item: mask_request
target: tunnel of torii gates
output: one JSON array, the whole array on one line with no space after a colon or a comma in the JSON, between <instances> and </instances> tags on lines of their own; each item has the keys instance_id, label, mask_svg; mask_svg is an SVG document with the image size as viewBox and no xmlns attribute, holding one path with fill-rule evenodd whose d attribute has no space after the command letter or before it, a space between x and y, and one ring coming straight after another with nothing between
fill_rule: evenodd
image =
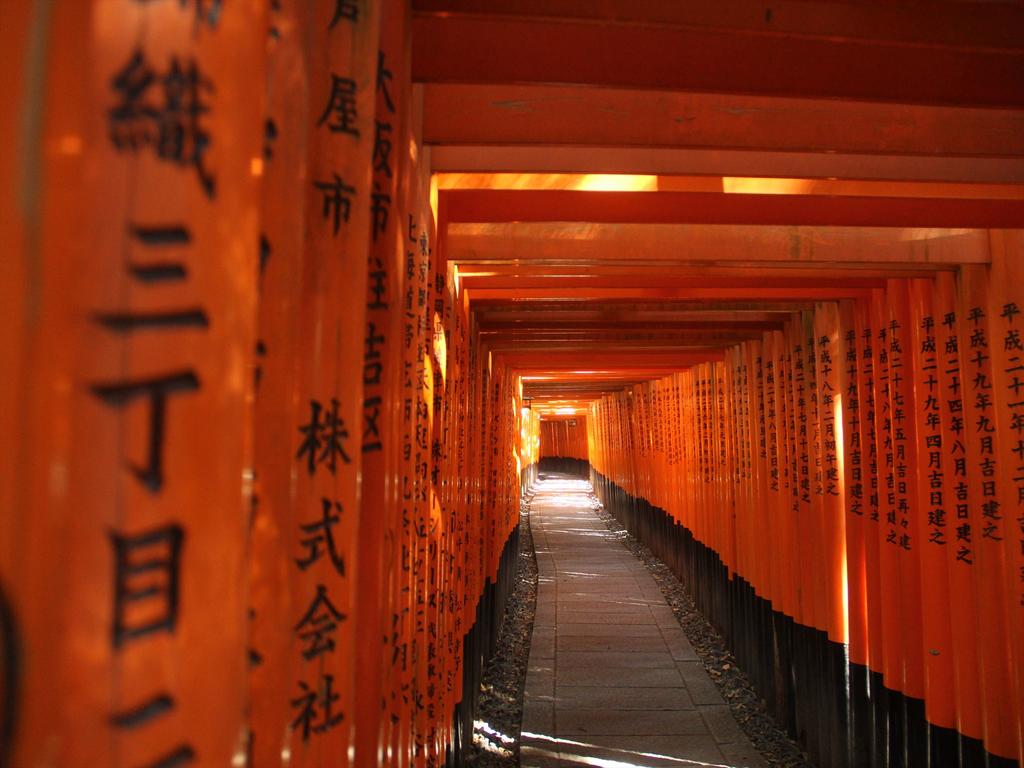
<instances>
[{"instance_id":1,"label":"tunnel of torii gates","mask_svg":"<svg viewBox=\"0 0 1024 768\"><path fill-rule=\"evenodd\" d=\"M1012 766L1022 758L1024 641L1024 8L1014 4L517 0L14 0L0 4L0 239L4 252L0 281L0 764L7 766L430 766L461 763L471 737L482 665L491 654L515 568L521 495L542 466L587 474L604 504L681 576L773 712L820 766Z\"/></svg>"}]
</instances>

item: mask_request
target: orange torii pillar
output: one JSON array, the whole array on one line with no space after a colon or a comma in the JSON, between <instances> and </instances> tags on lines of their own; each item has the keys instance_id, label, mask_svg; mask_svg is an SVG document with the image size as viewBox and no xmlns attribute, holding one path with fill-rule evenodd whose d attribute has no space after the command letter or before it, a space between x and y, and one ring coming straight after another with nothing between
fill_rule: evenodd
<instances>
[{"instance_id":1,"label":"orange torii pillar","mask_svg":"<svg viewBox=\"0 0 1024 768\"><path fill-rule=\"evenodd\" d=\"M87 0L58 6L16 4L0 31L13 65L3 71L2 137L26 152L2 158L4 241L17 256L0 278L0 291L14 318L3 326L0 410L6 427L0 479L0 613L0 763L22 766L43 757L57 764L288 764L434 765L458 755L471 741L480 671L493 648L514 568L523 460L536 463L537 421L524 451L520 381L503 365L494 365L444 259L444 212L435 209L428 148L422 144L422 92L410 84L408 7L403 3L280 0L259 11L254 4Z\"/></svg>"},{"instance_id":2,"label":"orange torii pillar","mask_svg":"<svg viewBox=\"0 0 1024 768\"><path fill-rule=\"evenodd\" d=\"M336 2L285 2L271 12L269 100L263 157L268 170L260 244L263 263L261 307L260 372L256 420L258 501L254 513L253 599L250 608L253 625L253 728L256 760L269 763L286 753L294 764L314 766L353 747L357 707L376 706L354 695L358 606L360 478L363 415L365 300L371 205L370 159L372 154L377 80L379 20L369 6L338 15Z\"/></svg>"},{"instance_id":3,"label":"orange torii pillar","mask_svg":"<svg viewBox=\"0 0 1024 768\"><path fill-rule=\"evenodd\" d=\"M568 416L546 416L539 421L540 434L540 459L545 469L553 471L562 471L577 474L584 474L588 455L587 434L587 418L585 412Z\"/></svg>"},{"instance_id":4,"label":"orange torii pillar","mask_svg":"<svg viewBox=\"0 0 1024 768\"><path fill-rule=\"evenodd\" d=\"M735 403L722 408L719 367L702 364L678 375L680 414L661 406L666 379L604 398L589 409L592 477L607 506L693 587L698 604L722 630L779 719L794 731L821 765L906 764L1015 766L1020 755L1020 513L1020 466L1024 346L1017 331L1020 240L1012 233L993 233L992 267L968 266L921 281L891 280L865 301L819 304L739 353L727 353L726 386ZM666 495L663 483L645 468L663 465L662 418L680 420L683 487ZM745 455L729 447L749 433L751 477L744 477ZM769 555L763 564L748 548L750 526ZM758 514L754 520L744 509L748 481ZM735 540L730 535L730 513L735 514Z\"/></svg>"},{"instance_id":5,"label":"orange torii pillar","mask_svg":"<svg viewBox=\"0 0 1024 768\"><path fill-rule=\"evenodd\" d=\"M16 249L0 281L15 318L4 340L4 458L0 518L0 637L3 693L0 764L26 767L42 761L64 766L238 763L246 759L246 540L251 474L250 410L256 325L259 194L264 117L260 80L265 61L265 10L256 4L226 4L220 14L208 13L206 4L84 0L47 6L16 2L5 8L1 42L14 59L16 89L4 89L3 136L25 152L8 152L2 170L5 244Z\"/></svg>"}]
</instances>

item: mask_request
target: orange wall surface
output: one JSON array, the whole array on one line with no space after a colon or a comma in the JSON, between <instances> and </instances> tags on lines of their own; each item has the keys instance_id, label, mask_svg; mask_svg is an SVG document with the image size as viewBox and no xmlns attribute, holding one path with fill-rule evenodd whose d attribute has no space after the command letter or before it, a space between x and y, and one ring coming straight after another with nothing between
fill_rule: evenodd
<instances>
[{"instance_id":1,"label":"orange wall surface","mask_svg":"<svg viewBox=\"0 0 1024 768\"><path fill-rule=\"evenodd\" d=\"M482 348L466 299L446 266L443 215L431 186L430 150L421 143L422 94L410 81L410 8L406 2L77 0L63 3L5 3L0 33L5 55L0 134L11 149L0 163L5 251L0 293L13 319L2 326L0 380L0 766L279 765L439 766L458 744L452 715L476 706L463 700L464 680L476 681L484 652L465 658L462 649L489 647L477 618L519 521L520 471L536 461L535 423L523 423L520 380Z\"/></svg>"},{"instance_id":2,"label":"orange wall surface","mask_svg":"<svg viewBox=\"0 0 1024 768\"><path fill-rule=\"evenodd\" d=\"M794 314L784 328L727 350L724 362L709 363L600 399L591 406L589 422L590 464L602 479L660 509L716 554L732 578L741 578L775 611L847 648L849 661L878 673L886 688L923 703L928 722L982 743L989 753L1008 759L1020 758L1024 690L1020 676L1024 655L1024 478L1021 471L1024 401L1021 397L1024 345L1020 342L1024 240L1020 232L993 232L992 266L967 265L931 279L890 279L867 300L817 303L814 309Z\"/></svg>"},{"instance_id":3,"label":"orange wall surface","mask_svg":"<svg viewBox=\"0 0 1024 768\"><path fill-rule=\"evenodd\" d=\"M587 429L587 418L584 413L576 416L552 419L550 418L542 419L540 423L540 458L551 457L587 460L588 456Z\"/></svg>"}]
</instances>

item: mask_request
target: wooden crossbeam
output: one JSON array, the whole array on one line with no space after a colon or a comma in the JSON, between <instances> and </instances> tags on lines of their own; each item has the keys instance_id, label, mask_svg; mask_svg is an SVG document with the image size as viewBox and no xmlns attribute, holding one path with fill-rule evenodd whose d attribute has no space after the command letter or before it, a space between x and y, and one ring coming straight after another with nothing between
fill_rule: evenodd
<instances>
[{"instance_id":1,"label":"wooden crossbeam","mask_svg":"<svg viewBox=\"0 0 1024 768\"><path fill-rule=\"evenodd\" d=\"M1018 50L923 45L889 41L837 39L750 33L746 30L694 27L675 27L441 13L418 15L413 22L412 74L416 82L576 84L615 87L896 102L915 104L1024 107L1024 55Z\"/></svg>"},{"instance_id":2,"label":"wooden crossbeam","mask_svg":"<svg viewBox=\"0 0 1024 768\"><path fill-rule=\"evenodd\" d=\"M935 158L1021 158L1024 154L1024 110L929 106L826 99L788 98L734 94L510 84L431 83L424 86L424 140L431 144L491 147L548 145L553 156L572 146L744 151L748 161L753 153L844 153L861 157L874 155L909 156L922 163ZM750 163L745 162L740 173L752 174ZM590 161L586 172L599 172ZM451 162L440 155L442 167Z\"/></svg>"},{"instance_id":3,"label":"wooden crossbeam","mask_svg":"<svg viewBox=\"0 0 1024 768\"><path fill-rule=\"evenodd\" d=\"M1016 200L831 196L678 192L592 192L572 190L449 190L439 193L445 196L448 222L488 223L499 222L586 222L620 224L710 224L875 227L1016 228L1024 226L1024 201Z\"/></svg>"}]
</instances>

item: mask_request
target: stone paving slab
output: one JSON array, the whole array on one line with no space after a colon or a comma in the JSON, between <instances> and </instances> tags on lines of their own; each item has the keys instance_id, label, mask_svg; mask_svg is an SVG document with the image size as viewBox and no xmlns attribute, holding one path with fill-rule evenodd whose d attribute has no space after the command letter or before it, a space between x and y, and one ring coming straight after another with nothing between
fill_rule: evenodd
<instances>
[{"instance_id":1,"label":"stone paving slab","mask_svg":"<svg viewBox=\"0 0 1024 768\"><path fill-rule=\"evenodd\" d=\"M696 709L685 687L662 687L658 688L644 687L591 687L567 686L558 688L557 695L553 696L553 704L556 709L578 709L590 707L599 708L617 707L622 710Z\"/></svg>"},{"instance_id":2,"label":"stone paving slab","mask_svg":"<svg viewBox=\"0 0 1024 768\"><path fill-rule=\"evenodd\" d=\"M680 760L689 760L699 765L726 766L725 760L718 744L710 734L684 734L597 736L586 739L594 747L566 750L567 756L577 754L582 756L595 757L620 761L630 766L646 766L680 765ZM562 765L573 765L569 762Z\"/></svg>"},{"instance_id":3,"label":"stone paving slab","mask_svg":"<svg viewBox=\"0 0 1024 768\"><path fill-rule=\"evenodd\" d=\"M663 651L646 652L640 651L636 652L604 650L600 651L562 651L558 653L558 663L563 669L575 667L609 667L626 668L630 667L651 668L666 668L675 669L675 662L671 654Z\"/></svg>"},{"instance_id":4,"label":"stone paving slab","mask_svg":"<svg viewBox=\"0 0 1024 768\"><path fill-rule=\"evenodd\" d=\"M602 615L641 614L647 617L652 623L656 623L655 618L650 605L637 601L632 598L626 598L603 600L596 600L593 595L585 596L591 599L582 599L577 595L570 595L568 600L559 595L556 601L558 610L568 612L582 612L597 613Z\"/></svg>"},{"instance_id":5,"label":"stone paving slab","mask_svg":"<svg viewBox=\"0 0 1024 768\"><path fill-rule=\"evenodd\" d=\"M613 635L572 635L558 634L555 639L555 647L557 651L607 651L638 652L661 651L666 647L665 641L661 635L653 633L644 637Z\"/></svg>"},{"instance_id":6,"label":"stone paving slab","mask_svg":"<svg viewBox=\"0 0 1024 768\"><path fill-rule=\"evenodd\" d=\"M644 625L658 629L653 617L647 609L631 611L602 612L592 611L587 612L563 608L558 610L556 620L556 627L562 620L568 624L590 624L605 625L609 622L615 622L617 626L632 625Z\"/></svg>"},{"instance_id":7,"label":"stone paving slab","mask_svg":"<svg viewBox=\"0 0 1024 768\"><path fill-rule=\"evenodd\" d=\"M657 625L652 622L645 624L630 624L622 623L612 624L600 622L574 623L565 623L557 622L556 637L579 635L613 637L647 637L658 638L665 642Z\"/></svg>"},{"instance_id":8,"label":"stone paving slab","mask_svg":"<svg viewBox=\"0 0 1024 768\"><path fill-rule=\"evenodd\" d=\"M609 587L603 591L598 587L578 588L573 589L565 588L552 590L549 594L555 596L556 602L579 604L571 609L613 610L617 607L649 607L662 608L651 599L641 596L637 588L619 587Z\"/></svg>"},{"instance_id":9,"label":"stone paving slab","mask_svg":"<svg viewBox=\"0 0 1024 768\"><path fill-rule=\"evenodd\" d=\"M556 713L559 733L580 736L687 734L707 734L707 726L700 713L695 710L638 710L628 711L617 709L557 709Z\"/></svg>"},{"instance_id":10,"label":"stone paving slab","mask_svg":"<svg viewBox=\"0 0 1024 768\"><path fill-rule=\"evenodd\" d=\"M590 483L563 475L549 475L538 483L531 507L531 526L538 555L539 580L537 610L526 683L520 757L525 768L566 768L570 766L613 764L641 768L668 766L709 766L713 768L763 768L765 763L735 721L646 568L613 537L589 506Z\"/></svg>"},{"instance_id":11,"label":"stone paving slab","mask_svg":"<svg viewBox=\"0 0 1024 768\"><path fill-rule=\"evenodd\" d=\"M666 688L684 686L683 678L676 669L646 668L589 667L585 668L565 667L559 665L557 651L555 661L556 666L555 681L558 688L571 685Z\"/></svg>"}]
</instances>

